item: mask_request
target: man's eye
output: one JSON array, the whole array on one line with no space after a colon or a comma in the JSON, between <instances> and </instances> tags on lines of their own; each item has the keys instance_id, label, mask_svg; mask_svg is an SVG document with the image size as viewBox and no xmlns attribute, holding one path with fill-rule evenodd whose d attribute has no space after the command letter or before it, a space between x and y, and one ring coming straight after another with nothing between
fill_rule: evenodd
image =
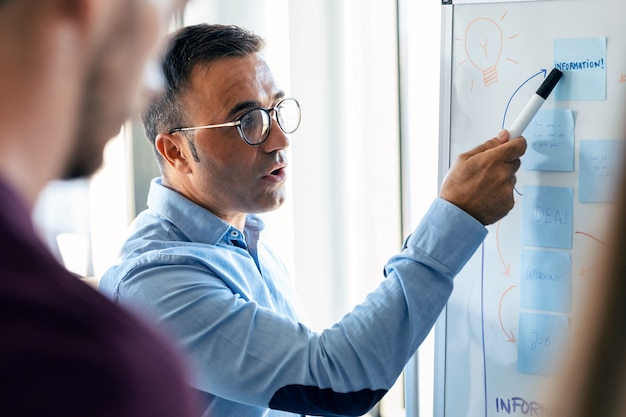
<instances>
[{"instance_id":1,"label":"man's eye","mask_svg":"<svg viewBox=\"0 0 626 417\"><path fill-rule=\"evenodd\" d=\"M252 112L245 114L240 121L242 129L248 130L250 129L254 129L256 126L258 121L258 117L255 117L255 113L257 113L256 111L252 111Z\"/></svg>"}]
</instances>

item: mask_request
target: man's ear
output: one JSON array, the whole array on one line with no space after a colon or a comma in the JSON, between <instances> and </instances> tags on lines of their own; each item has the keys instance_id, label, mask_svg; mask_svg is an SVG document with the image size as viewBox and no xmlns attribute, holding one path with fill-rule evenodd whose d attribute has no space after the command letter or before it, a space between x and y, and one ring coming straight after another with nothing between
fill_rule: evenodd
<instances>
[{"instance_id":1,"label":"man's ear","mask_svg":"<svg viewBox=\"0 0 626 417\"><path fill-rule=\"evenodd\" d=\"M191 167L188 159L185 153L185 142L181 135L163 134L159 134L155 140L155 146L158 153L162 156L164 163L179 172L183 174L191 173Z\"/></svg>"}]
</instances>

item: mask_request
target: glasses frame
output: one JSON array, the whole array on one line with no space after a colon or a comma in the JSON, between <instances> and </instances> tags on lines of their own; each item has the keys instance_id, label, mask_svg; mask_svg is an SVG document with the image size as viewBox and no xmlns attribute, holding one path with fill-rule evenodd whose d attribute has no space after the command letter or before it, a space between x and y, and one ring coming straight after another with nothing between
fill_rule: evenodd
<instances>
[{"instance_id":1,"label":"glasses frame","mask_svg":"<svg viewBox=\"0 0 626 417\"><path fill-rule=\"evenodd\" d=\"M260 145L266 141L269 136L271 130L274 117L272 117L272 113L276 114L276 121L281 131L287 134L291 134L297 130L301 121L301 109L300 102L295 98L284 98L273 107L269 108L256 107L247 111L235 119L234 121L217 124L192 127L182 127L171 129L167 134L172 134L178 132L190 131L202 129L207 129L229 127L236 127L241 139L249 145L254 146ZM255 143L250 142L245 135L241 126L241 120L250 113L259 110L265 112L268 117L269 122L269 126L263 138L259 142ZM299 115L298 122L295 127L290 131L285 130L278 119L278 108L286 101L293 101L296 105L299 111Z\"/></svg>"}]
</instances>

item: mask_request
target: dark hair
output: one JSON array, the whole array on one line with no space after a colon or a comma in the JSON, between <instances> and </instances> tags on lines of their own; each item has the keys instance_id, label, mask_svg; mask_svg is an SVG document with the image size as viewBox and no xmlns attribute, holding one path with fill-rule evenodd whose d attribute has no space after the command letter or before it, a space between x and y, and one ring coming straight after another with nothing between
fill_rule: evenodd
<instances>
[{"instance_id":1,"label":"dark hair","mask_svg":"<svg viewBox=\"0 0 626 417\"><path fill-rule=\"evenodd\" d=\"M182 27L169 38L162 56L162 65L166 83L164 91L150 102L142 118L145 132L150 142L154 145L157 135L186 124L185 110L181 107L181 96L189 86L191 74L196 65L203 65L218 60L231 57L240 57L259 52L264 47L264 40L259 36L241 27L232 25L204 24ZM156 159L160 162L161 158L155 148Z\"/></svg>"}]
</instances>

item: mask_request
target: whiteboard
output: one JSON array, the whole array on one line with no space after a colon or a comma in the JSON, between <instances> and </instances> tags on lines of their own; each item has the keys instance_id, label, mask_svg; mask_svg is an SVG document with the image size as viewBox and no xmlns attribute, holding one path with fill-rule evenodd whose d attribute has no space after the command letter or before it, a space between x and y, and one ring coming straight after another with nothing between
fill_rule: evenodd
<instances>
[{"instance_id":1,"label":"whiteboard","mask_svg":"<svg viewBox=\"0 0 626 417\"><path fill-rule=\"evenodd\" d=\"M597 61L605 80L586 73L589 87L571 83L552 93L543 106L544 115L566 115L557 122L573 120L571 128L538 123L530 149L535 154L524 158L517 178L514 209L501 221L488 227L489 233L484 243L455 280L455 289L436 327L435 415L440 417L515 416L542 415L549 406L542 397L546 383L553 379L557 362L575 337L585 337L577 333L576 314L582 310L581 297L593 282L599 254L606 245L607 221L611 208L610 197L595 198L586 196L601 188L602 180L596 183L590 170L606 169L611 180L619 162L610 151L612 144L624 142L626 105L626 4L623 0L553 0L547 1L489 2L459 3L443 6L442 91L440 144L442 175L459 154L472 148L510 125L556 62L569 68L563 79L580 80L571 60L561 59L584 50L588 57L581 65L588 67ZM547 154L548 160L539 161L542 146L558 149L558 153ZM606 50L600 59L595 56L602 44ZM557 161L572 165L564 168Z\"/></svg>"}]
</instances>

